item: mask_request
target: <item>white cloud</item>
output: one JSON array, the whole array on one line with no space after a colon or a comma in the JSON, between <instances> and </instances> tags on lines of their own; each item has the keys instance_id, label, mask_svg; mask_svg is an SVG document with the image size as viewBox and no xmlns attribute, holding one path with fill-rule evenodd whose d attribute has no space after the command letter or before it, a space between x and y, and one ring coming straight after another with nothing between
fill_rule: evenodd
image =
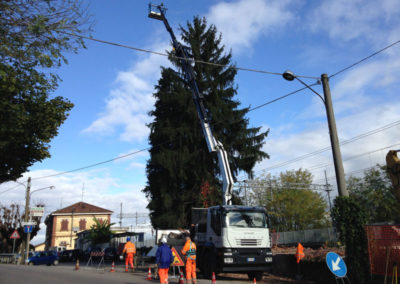
<instances>
[{"instance_id":1,"label":"white cloud","mask_svg":"<svg viewBox=\"0 0 400 284\"><path fill-rule=\"evenodd\" d=\"M115 82L115 87L111 90L106 102L105 109L93 123L83 130L84 133L107 135L111 135L120 129L119 139L123 141L141 141L147 137L149 130L146 126L151 120L147 113L150 111L154 104L154 100L152 95L156 81L160 75L160 65L168 65L167 58L159 55L152 54L137 62L130 70L118 72ZM153 45L150 49L164 52L167 47L168 43L158 43Z\"/></svg>"},{"instance_id":2,"label":"white cloud","mask_svg":"<svg viewBox=\"0 0 400 284\"><path fill-rule=\"evenodd\" d=\"M314 124L314 127L297 134L291 134L290 131L285 133L278 130L277 132L272 126L269 138L264 147L265 151L270 154L271 159L264 161L258 165L255 170L256 175L261 173L262 169L267 169L293 159L316 151L323 148L330 146L329 134L326 123ZM377 163L384 164L386 154L389 149L382 149L400 143L398 139L398 134L400 130L400 124L364 138L341 146L342 158L344 162L345 174L352 174L356 171L371 167ZM363 111L354 113L350 115L337 119L338 134L342 137L341 141L349 139L356 136L370 131L400 120L400 115L398 111L400 107L400 101L396 101L368 108ZM274 175L286 170L302 168L311 170L314 175L314 181L320 184L324 184L324 170L327 170L328 177L334 177L335 173L334 171L331 150L313 155L306 159L302 159L269 171ZM331 179L329 183L336 185L335 179ZM399 146L392 146L397 149Z\"/></svg>"},{"instance_id":3,"label":"white cloud","mask_svg":"<svg viewBox=\"0 0 400 284\"><path fill-rule=\"evenodd\" d=\"M250 48L255 41L262 35L270 33L275 33L277 29L284 27L287 23L293 19L293 14L287 8L292 1L288 0L274 0L270 1L260 0L240 0L231 2L222 2L212 6L206 18L217 27L217 30L222 33L223 42L228 48L232 48L236 51L242 51L246 48Z\"/></svg>"},{"instance_id":4,"label":"white cloud","mask_svg":"<svg viewBox=\"0 0 400 284\"><path fill-rule=\"evenodd\" d=\"M374 0L355 0L349 1L345 0L327 1L320 1L321 4L309 14L309 26L314 31L327 32L331 39L341 41L349 41L359 39L365 39L370 43L381 45L387 42L391 30L400 24L400 8L397 0L384 0L380 1Z\"/></svg>"}]
</instances>

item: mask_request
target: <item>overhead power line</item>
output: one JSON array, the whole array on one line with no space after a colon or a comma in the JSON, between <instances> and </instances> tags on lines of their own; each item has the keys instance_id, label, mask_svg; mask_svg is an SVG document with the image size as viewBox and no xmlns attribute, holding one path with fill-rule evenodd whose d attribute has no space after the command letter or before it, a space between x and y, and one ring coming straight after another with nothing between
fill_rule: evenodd
<instances>
[{"instance_id":1,"label":"overhead power line","mask_svg":"<svg viewBox=\"0 0 400 284\"><path fill-rule=\"evenodd\" d=\"M249 108L249 112L253 111L257 109L261 108L273 103L290 96L295 94L303 90L308 88L309 87L304 87L299 89L298 89L294 91L284 95L271 100L267 102L257 106L250 109ZM318 85L320 83L315 83L311 85L310 86Z\"/></svg>"},{"instance_id":2,"label":"overhead power line","mask_svg":"<svg viewBox=\"0 0 400 284\"><path fill-rule=\"evenodd\" d=\"M356 62L340 70L329 76L329 78L331 78L347 70L352 68L361 63L371 58L388 49L399 43L400 43L400 40L396 40L398 41L394 42L383 48Z\"/></svg>"},{"instance_id":3,"label":"overhead power line","mask_svg":"<svg viewBox=\"0 0 400 284\"><path fill-rule=\"evenodd\" d=\"M58 173L50 175L34 178L31 179L33 180L38 180L53 177L70 173L74 172L79 171L90 168L100 165L108 163L121 159L140 153L146 151L150 149L152 147L149 147L133 152L123 155L107 160L100 162L92 164L78 168L71 170ZM167 143L165 142L161 144L160 145Z\"/></svg>"},{"instance_id":4,"label":"overhead power line","mask_svg":"<svg viewBox=\"0 0 400 284\"><path fill-rule=\"evenodd\" d=\"M164 144L170 143L173 141L166 141L166 142L149 147L117 157L103 161L78 168L58 173L50 175L34 178L32 178L32 180L36 180L48 178L66 174L79 171L90 168L100 165L115 161L121 159L149 150L149 149L158 147ZM266 106L272 103L282 99L289 96L297 93L302 90L306 89L306 87L302 88L294 91L280 97L271 100L267 102L253 108L249 110L249 112ZM319 83L314 83L316 84L310 85L312 86ZM236 120L239 121L244 119L239 119L241 120ZM235 122L230 122L233 123Z\"/></svg>"},{"instance_id":5,"label":"overhead power line","mask_svg":"<svg viewBox=\"0 0 400 284\"><path fill-rule=\"evenodd\" d=\"M76 34L66 32L62 32L68 35L102 43L138 51L168 57L168 54L121 44ZM153 147L148 147L147 148L121 156L100 162L92 164L71 170L62 172L56 174L39 177L33 180L37 180L61 175L78 171L90 168L107 163L143 152L148 150ZM188 59L197 63L206 64L220 67L231 68L238 70L254 72L267 74L274 75L282 75L282 73L254 69L241 67L237 67L198 60ZM384 48L364 58L337 72L330 76L330 78L339 74L376 55L399 43L399 40ZM308 87L304 87L299 89L274 99L250 109L248 111L252 111L266 106L287 97L297 93L307 88ZM318 77L298 75L295 75L298 77L315 79L319 79ZM171 55L173 57L177 59L181 59L188 60L187 58L183 58ZM317 85L319 83L315 83L309 86ZM154 147L161 146L159 145L154 145Z\"/></svg>"},{"instance_id":6,"label":"overhead power line","mask_svg":"<svg viewBox=\"0 0 400 284\"><path fill-rule=\"evenodd\" d=\"M196 60L192 58L185 58L167 54L168 53L157 52L152 50L140 48L135 47L123 44L112 42L81 35L79 35L67 32L62 32L68 35L85 39L114 46L125 48L141 52L158 55L166 57L170 56L173 58L181 60L186 60L192 62L208 65L219 67L229 68L238 70L242 71L246 71L265 74L282 76L282 73L262 70L244 67L240 67L209 62L201 60ZM298 75L296 74L297 77L312 79L319 79L319 77L312 76Z\"/></svg>"},{"instance_id":7,"label":"overhead power line","mask_svg":"<svg viewBox=\"0 0 400 284\"><path fill-rule=\"evenodd\" d=\"M5 193L14 189L22 185L20 184L19 184L15 185L15 186L5 190L1 192L0 193L1 194Z\"/></svg>"},{"instance_id":8,"label":"overhead power line","mask_svg":"<svg viewBox=\"0 0 400 284\"><path fill-rule=\"evenodd\" d=\"M306 154L305 154L289 160L276 164L258 171L256 172L264 171L268 171L285 166L298 161L317 155L322 153L331 149L331 147L329 146ZM347 140L340 142L341 147L342 146L351 143L358 140L369 136L383 131L396 126L400 125L400 120L399 120L383 126L366 132L358 135Z\"/></svg>"},{"instance_id":9,"label":"overhead power line","mask_svg":"<svg viewBox=\"0 0 400 284\"><path fill-rule=\"evenodd\" d=\"M368 167L352 171L348 173L345 173L346 176L350 176L357 173L361 173L367 171L365 170L369 170L375 168L375 166L370 166L372 167ZM327 180L334 180L337 178L334 176L329 176L331 177L327 177ZM320 181L325 181L325 178L320 178L322 179L315 180L315 182Z\"/></svg>"},{"instance_id":10,"label":"overhead power line","mask_svg":"<svg viewBox=\"0 0 400 284\"><path fill-rule=\"evenodd\" d=\"M82 35L75 34L67 32L62 32L68 35L85 39L114 46L125 48L141 52L149 53L167 57L170 56L176 59L188 60L192 62L214 66L237 69L236 70L253 72L265 74L282 76L282 73L278 72L274 72L243 67L237 67L210 62L199 60L184 58L168 54L147 49L139 48L123 44L108 41ZM400 42L400 40L398 40L381 49L342 69L329 76L331 78L343 72L348 70L365 61L394 46ZM315 76L297 75L296 73L296 77L306 78L313 79L321 79Z\"/></svg>"},{"instance_id":11,"label":"overhead power line","mask_svg":"<svg viewBox=\"0 0 400 284\"><path fill-rule=\"evenodd\" d=\"M366 152L353 156L343 159L343 161L347 161L359 158L360 157L364 157L362 156L368 155L384 150L389 149L396 146L400 145L400 143L396 143L398 144L395 144L381 148ZM326 163L328 164L323 164L310 167L309 169L310 171L314 171L320 168L322 168L330 165L332 163Z\"/></svg>"}]
</instances>

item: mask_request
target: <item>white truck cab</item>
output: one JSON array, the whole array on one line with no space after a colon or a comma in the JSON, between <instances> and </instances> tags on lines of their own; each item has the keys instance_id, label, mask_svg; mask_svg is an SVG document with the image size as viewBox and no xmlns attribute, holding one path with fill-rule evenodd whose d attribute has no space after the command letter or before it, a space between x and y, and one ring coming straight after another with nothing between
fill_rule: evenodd
<instances>
[{"instance_id":1,"label":"white truck cab","mask_svg":"<svg viewBox=\"0 0 400 284\"><path fill-rule=\"evenodd\" d=\"M207 208L192 208L192 223L195 229L192 236L197 246L198 266L206 277L210 277L213 272L236 272L247 273L250 279L256 278L260 280L264 271L268 271L272 262L272 257L271 246L265 211L264 207L256 207L229 205L223 205Z\"/></svg>"}]
</instances>

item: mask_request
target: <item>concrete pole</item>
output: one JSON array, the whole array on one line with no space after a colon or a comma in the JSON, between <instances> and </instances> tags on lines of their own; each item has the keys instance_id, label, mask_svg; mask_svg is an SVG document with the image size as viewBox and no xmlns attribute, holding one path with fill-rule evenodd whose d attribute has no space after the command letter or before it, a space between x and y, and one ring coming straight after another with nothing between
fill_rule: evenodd
<instances>
[{"instance_id":1,"label":"concrete pole","mask_svg":"<svg viewBox=\"0 0 400 284\"><path fill-rule=\"evenodd\" d=\"M332 149L337 184L338 188L339 196L349 196L346 186L343 166L337 133L335 120L332 103L331 94L329 86L329 80L327 74L322 74L321 79L323 88L325 105L327 115L329 131Z\"/></svg>"},{"instance_id":2,"label":"concrete pole","mask_svg":"<svg viewBox=\"0 0 400 284\"><path fill-rule=\"evenodd\" d=\"M26 189L26 197L25 212L25 216L24 221L27 222L29 221L29 215L30 207L29 209L30 203L30 191L31 183L31 179L29 176ZM28 264L29 250L30 238L30 234L28 231L26 240L25 257L25 263L26 265Z\"/></svg>"}]
</instances>

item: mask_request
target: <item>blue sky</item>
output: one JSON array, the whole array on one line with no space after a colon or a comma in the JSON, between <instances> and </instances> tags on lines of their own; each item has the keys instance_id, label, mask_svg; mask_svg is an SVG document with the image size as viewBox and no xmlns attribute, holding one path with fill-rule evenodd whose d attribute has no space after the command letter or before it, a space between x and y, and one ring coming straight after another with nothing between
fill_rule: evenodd
<instances>
[{"instance_id":1,"label":"blue sky","mask_svg":"<svg viewBox=\"0 0 400 284\"><path fill-rule=\"evenodd\" d=\"M83 170L64 174L59 174L147 148L148 129L145 124L152 121L147 114L153 107L153 88L160 76L160 66L169 66L165 57L86 40L87 48L76 54L67 54L69 63L57 71L63 80L55 93L71 100L75 106L66 122L61 126L59 134L51 143L51 158L36 164L18 181L25 182L28 176L32 177L32 190L52 185L57 188L52 191L43 190L32 195L32 202L45 201L47 213L82 200L114 211L113 221L117 222L116 216L123 202L123 212L146 212L147 201L141 190L146 184L145 168L148 152L144 151L119 160ZM197 15L206 17L209 23L216 25L227 51L232 50L233 61L239 67L282 73L287 68L300 75L318 77L323 73L332 74L400 39L400 7L397 0L339 0L335 1L271 0L197 1L164 1L169 22L179 39L177 28ZM346 174L359 175L361 170L383 162L388 148L399 149L400 98L398 92L400 85L400 43L354 67L331 78L330 83L337 125L339 140L344 141L376 129L378 132L341 146ZM315 184L323 184L326 169L330 184L335 184L332 156L329 150L280 167L276 165L330 146L325 110L319 98L307 89L287 98L252 111L248 115L250 126L260 126L271 131L263 149L272 157L256 165L255 172L258 176L265 168L272 174L291 169L305 168L312 170ZM85 0L96 23L92 36L98 39L161 52L171 49L169 36L162 23L147 17L148 1L115 0ZM237 98L244 107L255 107L302 87L298 81L287 82L280 76L239 70L235 81L238 88ZM16 202L24 204L24 188L20 186L1 195L3 203ZM0 185L1 192L17 185L11 182ZM123 225L135 224L133 219L124 219ZM33 242L43 241L43 231ZM309 84L314 84L317 80L302 78ZM322 87L317 85L313 88L322 95ZM246 179L246 175L239 175L240 180Z\"/></svg>"}]
</instances>

